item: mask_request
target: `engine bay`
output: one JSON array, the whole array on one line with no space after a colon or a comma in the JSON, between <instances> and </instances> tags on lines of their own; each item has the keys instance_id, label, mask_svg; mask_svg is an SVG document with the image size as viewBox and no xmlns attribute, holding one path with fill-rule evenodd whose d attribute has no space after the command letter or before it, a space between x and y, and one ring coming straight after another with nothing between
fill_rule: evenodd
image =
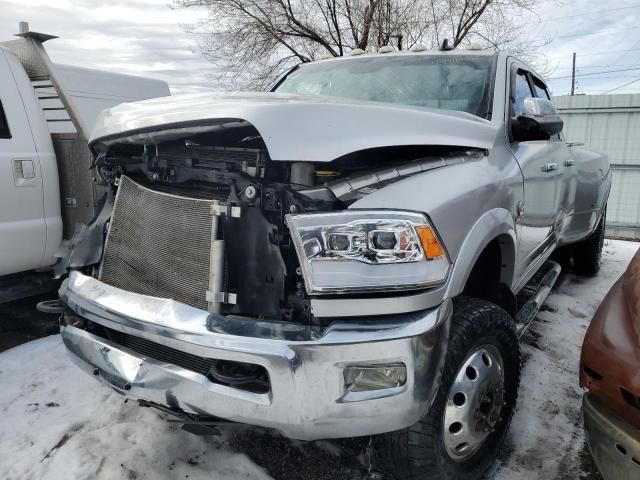
<instances>
[{"instance_id":1,"label":"engine bay","mask_svg":"<svg viewBox=\"0 0 640 480\"><path fill-rule=\"evenodd\" d=\"M224 264L221 292L207 291L207 295L218 295L221 307L218 314L297 323L314 326L323 320L314 318L300 265L286 220L286 215L341 211L355 201L399 179L445 165L447 157L460 156L460 152L438 147L391 147L357 152L327 163L273 161L257 131L244 121L230 128L196 129L186 133L184 129L171 129L92 144L96 180L118 204L118 190L124 178L155 193L186 200L207 200L221 206L211 242L224 242ZM146 235L150 229L140 225L150 207L142 204L137 218L128 220L129 225L138 227L134 235ZM173 228L183 231L164 232L180 238L191 235L196 228L187 222ZM189 245L178 241L167 241L167 250L157 257L172 256L179 258L185 249L177 253L177 245ZM165 275L190 277L188 270L173 267L165 262ZM146 265L157 262L153 256L133 269L133 274L147 269ZM134 253L130 259L119 264L129 269L136 262ZM114 223L113 217L103 233L108 237ZM147 287L137 293L158 295ZM150 275L161 286L160 272ZM178 297L169 288L167 296ZM147 239L149 245L155 246L158 242ZM191 304L203 308L199 300ZM132 288L130 282L119 286ZM180 215L168 211L164 215Z\"/></svg>"}]
</instances>

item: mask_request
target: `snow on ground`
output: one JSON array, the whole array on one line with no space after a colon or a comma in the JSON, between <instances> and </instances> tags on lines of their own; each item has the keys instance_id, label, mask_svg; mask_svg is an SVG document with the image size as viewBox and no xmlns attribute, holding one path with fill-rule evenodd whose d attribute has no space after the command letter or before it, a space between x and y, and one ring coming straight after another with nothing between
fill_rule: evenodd
<instances>
[{"instance_id":1,"label":"snow on ground","mask_svg":"<svg viewBox=\"0 0 640 480\"><path fill-rule=\"evenodd\" d=\"M225 449L223 444L189 434L164 421L153 411L141 408L130 402L124 404L121 396L100 385L69 362L58 334L19 346L0 355L0 464L2 478L11 479L134 479L138 478L241 479L262 479L270 477L244 456Z\"/></svg>"},{"instance_id":2,"label":"snow on ground","mask_svg":"<svg viewBox=\"0 0 640 480\"><path fill-rule=\"evenodd\" d=\"M580 277L570 273L562 277L523 339L522 351L524 360L517 410L507 439L503 462L495 475L495 480L513 480L537 478L554 479L572 479L589 477L587 452L585 446L580 414L582 393L578 383L579 356L584 335L594 313L606 293L624 271L638 248L638 243L606 240L603 254L603 262L600 273L594 278Z\"/></svg>"},{"instance_id":3,"label":"snow on ground","mask_svg":"<svg viewBox=\"0 0 640 480\"><path fill-rule=\"evenodd\" d=\"M71 364L62 347L59 334L25 344L0 354L0 474L6 479L159 479L168 478L209 479L264 479L273 476L279 479L346 479L367 478L364 441L302 443L289 441L275 434L247 427L238 432L225 429L219 437L199 437L182 431L153 410L141 408L109 390ZM638 243L607 241L601 273L596 278L586 279L569 274L564 276L524 338L523 348L524 364L519 404L505 448L494 474L495 480L515 480L535 478L573 479L585 476L584 438L580 423L580 390L578 384L578 362L581 343L592 314L607 291L624 270L638 247Z\"/></svg>"}]
</instances>

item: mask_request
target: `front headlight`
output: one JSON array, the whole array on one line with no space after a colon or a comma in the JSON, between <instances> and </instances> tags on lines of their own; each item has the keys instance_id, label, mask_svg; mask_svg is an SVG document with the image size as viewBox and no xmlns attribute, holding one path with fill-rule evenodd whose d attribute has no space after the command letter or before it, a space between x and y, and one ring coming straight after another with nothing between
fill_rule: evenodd
<instances>
[{"instance_id":1,"label":"front headlight","mask_svg":"<svg viewBox=\"0 0 640 480\"><path fill-rule=\"evenodd\" d=\"M390 290L411 290L439 284L446 279L450 263L444 248L435 231L423 214L400 211L361 211L356 210L322 214L287 215L287 221L300 262L308 294L328 294Z\"/></svg>"}]
</instances>

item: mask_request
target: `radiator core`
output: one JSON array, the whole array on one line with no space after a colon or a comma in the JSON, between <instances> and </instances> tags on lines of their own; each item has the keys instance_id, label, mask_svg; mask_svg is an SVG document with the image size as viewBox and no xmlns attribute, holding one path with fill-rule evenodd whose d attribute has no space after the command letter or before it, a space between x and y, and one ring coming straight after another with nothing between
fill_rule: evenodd
<instances>
[{"instance_id":1,"label":"radiator core","mask_svg":"<svg viewBox=\"0 0 640 480\"><path fill-rule=\"evenodd\" d=\"M206 310L208 305L206 295L209 285L210 264L212 245L212 227L214 219L213 201L186 197L155 191L138 184L126 176L122 176L116 197L100 272L100 279L107 284L136 293L164 298L170 298L183 303Z\"/></svg>"}]
</instances>

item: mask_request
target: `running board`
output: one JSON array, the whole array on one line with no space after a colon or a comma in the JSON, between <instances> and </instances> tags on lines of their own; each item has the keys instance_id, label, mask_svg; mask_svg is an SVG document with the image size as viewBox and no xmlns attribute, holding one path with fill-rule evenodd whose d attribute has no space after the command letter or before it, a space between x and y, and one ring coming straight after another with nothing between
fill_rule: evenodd
<instances>
[{"instance_id":1,"label":"running board","mask_svg":"<svg viewBox=\"0 0 640 480\"><path fill-rule=\"evenodd\" d=\"M548 260L524 287L518 295L519 303L526 299L522 304L522 306L516 315L516 331L519 339L521 338L536 316L552 289L561 271L560 265L554 261Z\"/></svg>"}]
</instances>

